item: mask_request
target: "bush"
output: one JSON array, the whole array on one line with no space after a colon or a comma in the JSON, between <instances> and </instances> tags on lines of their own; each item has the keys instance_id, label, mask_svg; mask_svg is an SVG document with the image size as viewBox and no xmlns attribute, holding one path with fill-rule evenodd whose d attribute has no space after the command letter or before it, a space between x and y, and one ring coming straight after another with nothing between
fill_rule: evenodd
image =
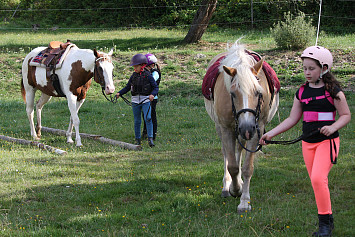
<instances>
[{"instance_id":1,"label":"bush","mask_svg":"<svg viewBox=\"0 0 355 237\"><path fill-rule=\"evenodd\" d=\"M276 42L277 46L284 49L289 49L296 50L300 49L305 48L310 41L314 35L315 29L312 25L312 20L306 17L303 12L299 12L297 16L294 17L290 12L284 14L285 21L274 24L273 28L271 28L271 32L272 36Z\"/></svg>"}]
</instances>

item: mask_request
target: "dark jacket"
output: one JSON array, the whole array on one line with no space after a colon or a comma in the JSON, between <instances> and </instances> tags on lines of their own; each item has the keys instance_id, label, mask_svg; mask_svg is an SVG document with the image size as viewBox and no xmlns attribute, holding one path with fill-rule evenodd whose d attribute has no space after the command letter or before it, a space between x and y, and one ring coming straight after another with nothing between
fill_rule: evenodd
<instances>
[{"instance_id":1,"label":"dark jacket","mask_svg":"<svg viewBox=\"0 0 355 237\"><path fill-rule=\"evenodd\" d=\"M149 83L150 84L151 92L147 95L153 94L151 95L155 96L158 94L159 88L156 82L152 76L149 72L145 70L139 74L135 72L132 74L129 80L124 88L119 91L120 95L123 95L132 90L132 88L136 88L137 84L137 81L142 80L142 85ZM134 92L134 95L136 95L137 91ZM138 91L138 93L137 96L139 93Z\"/></svg>"}]
</instances>

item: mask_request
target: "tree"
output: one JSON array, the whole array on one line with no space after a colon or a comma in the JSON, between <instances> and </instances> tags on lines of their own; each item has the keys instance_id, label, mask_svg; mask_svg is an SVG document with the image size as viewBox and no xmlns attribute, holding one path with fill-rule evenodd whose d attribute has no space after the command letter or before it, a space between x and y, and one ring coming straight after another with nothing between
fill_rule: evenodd
<instances>
[{"instance_id":1,"label":"tree","mask_svg":"<svg viewBox=\"0 0 355 237\"><path fill-rule=\"evenodd\" d=\"M199 8L194 17L193 22L187 34L184 39L184 42L189 44L190 43L194 43L199 41L207 28L209 22L216 8L216 5L218 0L202 0L201 6Z\"/></svg>"}]
</instances>

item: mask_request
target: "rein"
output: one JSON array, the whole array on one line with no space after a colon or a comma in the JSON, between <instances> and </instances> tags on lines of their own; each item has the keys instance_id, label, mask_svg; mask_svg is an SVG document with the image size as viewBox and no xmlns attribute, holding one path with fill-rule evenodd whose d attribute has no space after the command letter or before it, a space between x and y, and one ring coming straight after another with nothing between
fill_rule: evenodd
<instances>
[{"instance_id":1,"label":"rein","mask_svg":"<svg viewBox=\"0 0 355 237\"><path fill-rule=\"evenodd\" d=\"M109 97L106 95L104 87L102 87L102 93L104 96L108 101L114 103L112 104L116 104L118 102L118 98L115 96L110 95L110 97Z\"/></svg>"},{"instance_id":2,"label":"rein","mask_svg":"<svg viewBox=\"0 0 355 237\"><path fill-rule=\"evenodd\" d=\"M313 131L307 134L303 134L297 138L292 140L282 141L277 141L267 140L263 140L268 144L273 144L288 145L293 144L304 139L320 133L319 129L315 130L313 130ZM330 159L332 164L336 164L337 162L337 147L335 141L330 137L328 137L328 138L330 142ZM333 148L335 151L335 157L333 157Z\"/></svg>"},{"instance_id":3,"label":"rein","mask_svg":"<svg viewBox=\"0 0 355 237\"><path fill-rule=\"evenodd\" d=\"M306 138L310 137L319 133L319 130L315 130L307 134L303 134L297 138L292 140L281 141L265 140L264 139L265 143L269 144L273 144L288 145L293 144L302 140Z\"/></svg>"},{"instance_id":4,"label":"rein","mask_svg":"<svg viewBox=\"0 0 355 237\"><path fill-rule=\"evenodd\" d=\"M244 149L249 152L254 153L260 150L262 146L263 145L258 144L257 148L255 150L251 150L245 147L242 143L239 138L239 131L238 126L239 128L238 119L239 121L239 116L243 113L249 112L253 114L255 118L255 126L258 136L259 140L261 136L259 125L258 127L258 123L261 110L261 102L263 98L262 94L260 92L258 95L258 103L255 110L250 109L248 108L242 109L237 112L236 113L236 109L234 103L233 95L231 95L232 105L232 109L236 125L235 128L235 132L236 138L240 146Z\"/></svg>"}]
</instances>

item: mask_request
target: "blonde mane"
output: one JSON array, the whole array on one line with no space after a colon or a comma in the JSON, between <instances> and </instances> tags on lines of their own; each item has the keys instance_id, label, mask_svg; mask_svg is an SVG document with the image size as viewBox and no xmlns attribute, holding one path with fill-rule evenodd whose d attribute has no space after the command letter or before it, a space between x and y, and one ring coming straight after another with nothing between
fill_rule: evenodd
<instances>
[{"instance_id":1,"label":"blonde mane","mask_svg":"<svg viewBox=\"0 0 355 237\"><path fill-rule=\"evenodd\" d=\"M261 92L263 90L256 78L253 74L251 70L252 67L256 62L253 57L245 53L245 47L236 41L233 45L228 51L227 55L221 62L219 69L219 71L224 73L225 85L229 91L233 83L234 83L239 90L243 95L247 95L251 93L251 91L257 91ZM223 65L233 68L237 70L237 75L233 78L226 73L223 69Z\"/></svg>"}]
</instances>

